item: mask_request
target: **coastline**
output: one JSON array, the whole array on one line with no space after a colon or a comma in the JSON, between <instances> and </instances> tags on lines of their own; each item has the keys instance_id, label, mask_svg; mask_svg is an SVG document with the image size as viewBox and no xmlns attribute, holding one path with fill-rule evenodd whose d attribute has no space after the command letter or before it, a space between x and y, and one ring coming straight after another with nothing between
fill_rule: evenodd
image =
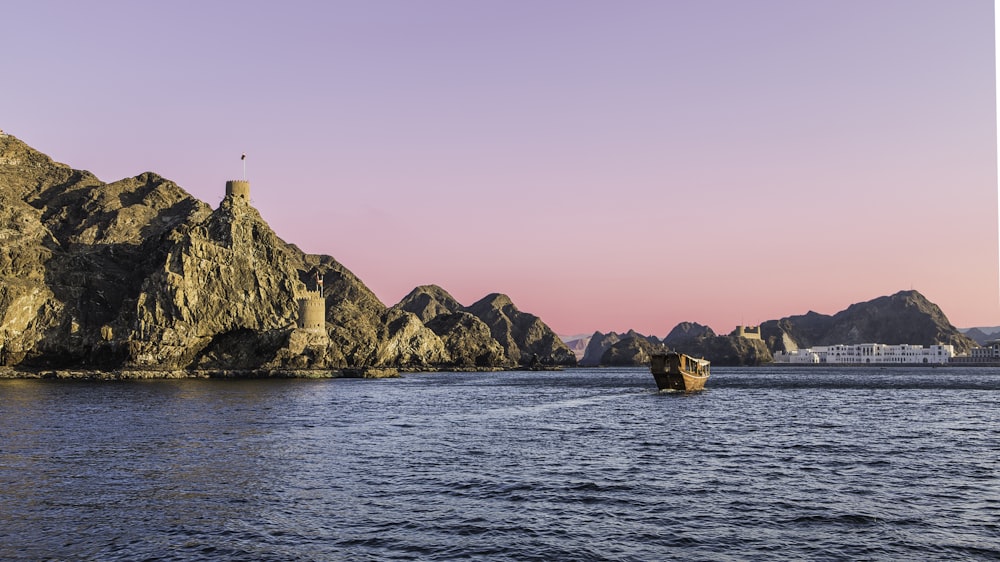
<instances>
[{"instance_id":1,"label":"coastline","mask_svg":"<svg viewBox=\"0 0 1000 562\"><path fill-rule=\"evenodd\" d=\"M0 380L11 379L32 379L82 381L115 381L138 380L175 379L334 379L342 378L365 379L400 378L402 373L437 372L481 372L485 373L518 370L526 370L522 367L444 367L440 368L418 367L394 368L359 367L332 369L153 369L128 368L98 369L70 368L38 368L0 367ZM562 369L547 368L542 370L560 370Z\"/></svg>"},{"instance_id":2,"label":"coastline","mask_svg":"<svg viewBox=\"0 0 1000 562\"><path fill-rule=\"evenodd\" d=\"M260 379L264 378L287 379L384 378L394 378L399 377L398 369L372 368L334 369L229 370L167 370L145 369L112 369L108 370L86 369L31 369L1 368L0 379L35 379L58 380L96 381L146 380L159 379Z\"/></svg>"}]
</instances>

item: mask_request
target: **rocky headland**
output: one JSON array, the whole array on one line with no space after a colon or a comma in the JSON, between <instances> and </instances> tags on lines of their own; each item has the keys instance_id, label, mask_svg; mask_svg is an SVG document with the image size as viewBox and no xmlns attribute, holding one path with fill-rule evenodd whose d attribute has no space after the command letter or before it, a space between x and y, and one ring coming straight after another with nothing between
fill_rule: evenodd
<instances>
[{"instance_id":1,"label":"rocky headland","mask_svg":"<svg viewBox=\"0 0 1000 562\"><path fill-rule=\"evenodd\" d=\"M59 378L175 376L386 376L401 370L479 369L494 370L519 367L532 359L546 365L576 365L576 357L538 317L522 312L503 294L491 294L466 308L437 286L419 287L395 306L386 306L356 276L330 256L307 254L280 239L245 197L229 194L215 210L169 180L150 172L107 184L91 174L56 162L10 135L0 135L0 376L45 376ZM300 299L314 294L316 277L324 280L322 302L325 326L318 330L300 327Z\"/></svg>"}]
</instances>

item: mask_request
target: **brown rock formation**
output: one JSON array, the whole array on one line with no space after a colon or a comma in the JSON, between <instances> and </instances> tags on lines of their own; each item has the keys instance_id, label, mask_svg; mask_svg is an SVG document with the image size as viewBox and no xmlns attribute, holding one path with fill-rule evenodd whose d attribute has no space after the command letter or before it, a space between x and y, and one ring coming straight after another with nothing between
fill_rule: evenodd
<instances>
[{"instance_id":1,"label":"brown rock formation","mask_svg":"<svg viewBox=\"0 0 1000 562\"><path fill-rule=\"evenodd\" d=\"M228 195L214 211L170 181L149 173L107 184L90 174L55 162L10 135L2 135L0 145L0 365L42 368L83 367L157 369L173 373L188 369L286 372L290 369L342 369L363 373L408 368L513 366L525 354L536 353L549 363L567 364L572 354L538 318L518 312L508 300L501 308L482 305L477 310L495 324L496 332L435 285L420 287L397 307L388 308L354 275L331 257L308 255L279 239L245 198ZM298 299L317 274L325 279L326 331L297 330Z\"/></svg>"},{"instance_id":2,"label":"brown rock formation","mask_svg":"<svg viewBox=\"0 0 1000 562\"><path fill-rule=\"evenodd\" d=\"M494 293L467 307L463 306L447 292L435 285L425 285L415 289L394 307L418 315L444 341L451 357L451 364L457 366L500 366L511 367L527 364L536 354L541 365L576 365L576 357L549 327L535 316L518 310L506 295Z\"/></svg>"},{"instance_id":3,"label":"brown rock formation","mask_svg":"<svg viewBox=\"0 0 1000 562\"><path fill-rule=\"evenodd\" d=\"M974 341L964 335L950 323L940 308L918 292L910 290L852 305L846 309L831 316L810 312L804 315L788 317L761 323L762 335L772 350L787 350L789 346L808 347L820 345L871 343L932 345L937 344L953 344L957 353L964 353L976 345Z\"/></svg>"}]
</instances>

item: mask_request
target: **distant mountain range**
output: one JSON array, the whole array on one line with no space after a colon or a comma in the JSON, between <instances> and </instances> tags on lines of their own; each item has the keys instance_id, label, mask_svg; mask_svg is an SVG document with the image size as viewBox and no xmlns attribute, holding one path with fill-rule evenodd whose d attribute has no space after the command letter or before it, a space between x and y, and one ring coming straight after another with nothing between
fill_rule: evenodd
<instances>
[{"instance_id":1,"label":"distant mountain range","mask_svg":"<svg viewBox=\"0 0 1000 562\"><path fill-rule=\"evenodd\" d=\"M846 309L831 316L813 312L764 322L759 327L759 339L742 337L735 332L722 336L716 335L709 327L690 322L682 322L661 340L654 336L647 336L631 331L625 334L595 332L590 338L580 362L582 366L612 365L643 365L648 363L650 353L670 349L704 357L719 365L755 365L772 361L774 352L821 345L868 343L937 345L952 344L958 353L964 353L978 344L972 338L963 334L950 323L940 308L916 291L902 291L895 294L852 305Z\"/></svg>"},{"instance_id":2,"label":"distant mountain range","mask_svg":"<svg viewBox=\"0 0 1000 562\"><path fill-rule=\"evenodd\" d=\"M972 327L974 328L960 329L963 334L977 342L981 346L993 341L1000 340L1000 327Z\"/></svg>"}]
</instances>

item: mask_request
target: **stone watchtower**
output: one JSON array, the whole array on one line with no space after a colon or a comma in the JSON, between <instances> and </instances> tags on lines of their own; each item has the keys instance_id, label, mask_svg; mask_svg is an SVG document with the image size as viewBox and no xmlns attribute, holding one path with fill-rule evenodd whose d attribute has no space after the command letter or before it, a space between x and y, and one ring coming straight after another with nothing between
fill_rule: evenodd
<instances>
[{"instance_id":1,"label":"stone watchtower","mask_svg":"<svg viewBox=\"0 0 1000 562\"><path fill-rule=\"evenodd\" d=\"M242 198L249 203L250 198L250 183L246 180L230 180L226 182L226 197Z\"/></svg>"},{"instance_id":2,"label":"stone watchtower","mask_svg":"<svg viewBox=\"0 0 1000 562\"><path fill-rule=\"evenodd\" d=\"M325 298L323 288L323 280L318 272L315 277L316 281L316 290L306 290L305 296L297 299L299 313L298 324L298 328L314 333L326 334L325 325Z\"/></svg>"}]
</instances>

